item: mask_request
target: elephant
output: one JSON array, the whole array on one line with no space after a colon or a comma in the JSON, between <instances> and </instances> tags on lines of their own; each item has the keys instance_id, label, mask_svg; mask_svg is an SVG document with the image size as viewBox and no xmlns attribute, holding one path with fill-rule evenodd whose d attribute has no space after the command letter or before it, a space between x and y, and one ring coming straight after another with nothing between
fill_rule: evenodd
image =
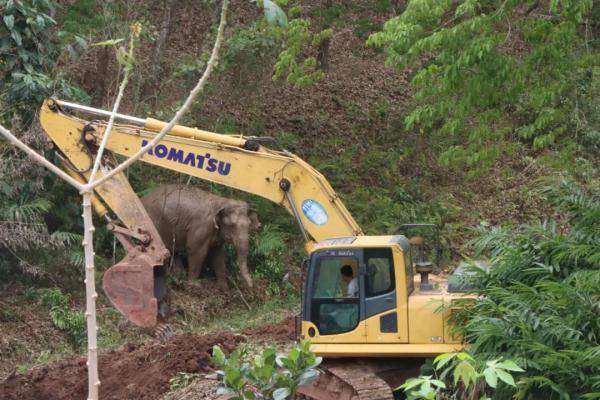
<instances>
[{"instance_id":1,"label":"elephant","mask_svg":"<svg viewBox=\"0 0 600 400\"><path fill-rule=\"evenodd\" d=\"M244 283L249 287L254 286L247 265L249 246L249 234L259 230L261 225L256 212L250 208L246 202L222 197L209 193L197 187L178 185L161 185L142 197L142 202L166 246L173 254L186 253L188 262L188 280L198 278L206 261L213 268L219 285L224 290L228 289L224 244L231 243L236 250L238 264Z\"/></svg>"}]
</instances>

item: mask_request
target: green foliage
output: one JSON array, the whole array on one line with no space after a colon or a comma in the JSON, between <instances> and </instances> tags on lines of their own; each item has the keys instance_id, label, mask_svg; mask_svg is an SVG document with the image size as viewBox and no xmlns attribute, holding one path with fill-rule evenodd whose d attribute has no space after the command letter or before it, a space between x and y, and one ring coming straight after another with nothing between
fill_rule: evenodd
<instances>
[{"instance_id":1,"label":"green foliage","mask_svg":"<svg viewBox=\"0 0 600 400\"><path fill-rule=\"evenodd\" d=\"M12 308L8 306L3 306L1 307L0 308L0 321L5 322L15 321L18 319L16 311Z\"/></svg>"},{"instance_id":2,"label":"green foliage","mask_svg":"<svg viewBox=\"0 0 600 400\"><path fill-rule=\"evenodd\" d=\"M297 88L306 88L313 85L325 76L325 72L319 68L317 60L313 55L300 60L304 50L309 44L316 45L330 38L333 32L331 29L325 29L317 33L313 33L310 29L312 25L308 19L297 18L290 21L288 25L288 29L286 33L286 47L279 55L278 59L274 67L274 79L278 79L283 76L286 76L287 81Z\"/></svg>"},{"instance_id":3,"label":"green foliage","mask_svg":"<svg viewBox=\"0 0 600 400\"><path fill-rule=\"evenodd\" d=\"M42 277L52 280L51 274L56 272L55 266L59 263L61 268L65 268L81 266L77 258L81 255L80 251L73 248L81 242L81 235L60 231L49 232L45 219L49 211L53 208L53 204L48 198L38 197L38 188L24 179L19 185L7 186L7 178L0 167L0 214L0 248L7 251L10 257L3 257L0 261L0 280L11 279L22 276L36 279ZM39 264L46 264L42 268Z\"/></svg>"},{"instance_id":4,"label":"green foliage","mask_svg":"<svg viewBox=\"0 0 600 400\"><path fill-rule=\"evenodd\" d=\"M40 289L40 298L41 304L48 308L52 322L58 329L66 334L71 341L74 348L77 349L84 345L86 341L86 324L84 312L74 311L70 308L68 295L66 295L58 288L52 289Z\"/></svg>"},{"instance_id":5,"label":"green foliage","mask_svg":"<svg viewBox=\"0 0 600 400\"><path fill-rule=\"evenodd\" d=\"M0 116L4 123L11 121L14 115L20 116L28 126L32 121L35 111L44 98L57 93L64 94L71 98L76 99L85 97L85 93L73 86L59 76L52 76L51 71L54 65L53 61L57 56L57 50L53 36L47 33L56 23L49 15L56 6L55 2L50 0L37 0L19 1L1 0L0 5L2 12L2 22L0 26L0 66L4 76L0 91L0 104L10 104L12 107L3 107Z\"/></svg>"},{"instance_id":6,"label":"green foliage","mask_svg":"<svg viewBox=\"0 0 600 400\"><path fill-rule=\"evenodd\" d=\"M284 286L282 280L285 273L284 255L286 247L285 244L285 235L274 225L266 225L260 232L253 236L250 249L249 262L254 268L253 275L266 281L268 294L273 295L279 295Z\"/></svg>"},{"instance_id":7,"label":"green foliage","mask_svg":"<svg viewBox=\"0 0 600 400\"><path fill-rule=\"evenodd\" d=\"M234 351L228 359L218 345L213 348L212 362L220 369L217 373L220 379L217 395L232 395L231 400L247 400L270 399L277 400L292 399L300 385L310 383L318 377L318 367L322 361L321 357L316 357L310 350L310 342L305 340L291 349L287 355L277 355L274 348L265 348L261 355L257 355L251 360L245 360L247 355L239 350Z\"/></svg>"},{"instance_id":8,"label":"green foliage","mask_svg":"<svg viewBox=\"0 0 600 400\"><path fill-rule=\"evenodd\" d=\"M409 400L428 400L452 398L467 399L489 399L501 382L511 387L516 387L513 373L525 372L514 361L498 359L483 362L474 358L466 352L456 352L439 355L433 362L435 375L421 376L407 380L400 388L406 392Z\"/></svg>"},{"instance_id":9,"label":"green foliage","mask_svg":"<svg viewBox=\"0 0 600 400\"><path fill-rule=\"evenodd\" d=\"M259 76L264 65L264 60L273 57L276 53L281 44L284 28L266 22L266 20L260 20L247 27L235 27L232 34L224 44L224 48L222 60L221 68L229 70L234 70L239 78L240 82L248 83L248 73Z\"/></svg>"},{"instance_id":10,"label":"green foliage","mask_svg":"<svg viewBox=\"0 0 600 400\"><path fill-rule=\"evenodd\" d=\"M302 11L301 6L294 6L289 10L289 14L293 17L288 23L284 34L285 40L284 48L280 53L274 67L274 72L273 79L278 79L283 77L296 88L300 89L309 87L313 85L324 77L325 73L314 56L305 56L306 48L317 46L329 40L333 33L332 28L319 29L315 29L310 20L299 16Z\"/></svg>"},{"instance_id":11,"label":"green foliage","mask_svg":"<svg viewBox=\"0 0 600 400\"><path fill-rule=\"evenodd\" d=\"M388 66L417 68L410 82L415 90L415 105L405 118L406 129L419 129L441 145L439 160L442 165L486 168L503 153L513 151L523 145L535 150L558 146L563 141L571 142L581 139L571 134L574 127L572 109L577 108L577 97L583 92L592 90L590 82L576 78L593 74L600 60L600 56L592 41L579 28L591 10L592 0L576 0L565 3L556 1L542 4L522 1L497 1L485 2L467 0L456 3L446 0L411 0L402 14L389 20L381 31L370 36L367 44L385 48ZM553 16L544 19L532 11L541 6ZM583 119L594 118L587 115Z\"/></svg>"},{"instance_id":12,"label":"green foliage","mask_svg":"<svg viewBox=\"0 0 600 400\"><path fill-rule=\"evenodd\" d=\"M563 181L545 191L548 198L566 218L560 225L552 221L541 224L507 228L480 229L480 236L472 242L478 253L490 255L492 268L487 271L473 269L476 274L473 283L481 296L474 306L465 309L463 317L468 318L462 333L471 345L471 351L479 358L493 359L502 356L512 358L527 370L518 383L517 398L546 398L551 399L592 398L600 389L600 252L600 199L597 193L589 195L570 181Z\"/></svg>"}]
</instances>

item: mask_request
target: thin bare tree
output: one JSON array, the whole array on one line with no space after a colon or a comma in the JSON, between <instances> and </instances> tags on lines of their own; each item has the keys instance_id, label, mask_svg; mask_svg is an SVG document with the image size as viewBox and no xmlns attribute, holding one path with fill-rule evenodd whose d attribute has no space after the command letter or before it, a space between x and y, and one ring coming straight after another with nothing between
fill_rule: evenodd
<instances>
[{"instance_id":1,"label":"thin bare tree","mask_svg":"<svg viewBox=\"0 0 600 400\"><path fill-rule=\"evenodd\" d=\"M93 236L94 228L92 218L91 199L94 189L141 158L145 153L159 142L177 123L183 115L187 112L196 96L202 91L218 60L219 52L223 39L229 0L223 0L221 11L221 17L217 34L211 55L203 74L194 88L190 92L183 105L175 114L169 123L145 146L134 155L112 170L98 179L94 181L121 99L130 74L126 70L110 117L108 126L98 151L89 181L83 185L22 142L6 128L0 125L0 133L11 143L26 153L37 163L45 167L79 191L82 196L84 231L84 237L83 244L85 256L86 314L88 346L88 400L98 400L100 383L98 371L96 305L97 294L95 285ZM131 52L133 43L131 42L130 48Z\"/></svg>"}]
</instances>

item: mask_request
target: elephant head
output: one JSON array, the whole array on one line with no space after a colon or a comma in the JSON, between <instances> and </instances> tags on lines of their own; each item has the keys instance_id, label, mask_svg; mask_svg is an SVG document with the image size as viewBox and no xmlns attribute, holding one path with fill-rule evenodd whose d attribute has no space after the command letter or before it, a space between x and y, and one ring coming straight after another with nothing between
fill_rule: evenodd
<instances>
[{"instance_id":1,"label":"elephant head","mask_svg":"<svg viewBox=\"0 0 600 400\"><path fill-rule=\"evenodd\" d=\"M249 247L249 234L258 230L261 226L256 212L248 207L246 203L238 204L228 205L220 209L215 216L213 221L215 226L220 232L220 237L226 242L233 244L236 250L239 269L244 281L248 287L252 287L253 283L249 272L247 263Z\"/></svg>"}]
</instances>

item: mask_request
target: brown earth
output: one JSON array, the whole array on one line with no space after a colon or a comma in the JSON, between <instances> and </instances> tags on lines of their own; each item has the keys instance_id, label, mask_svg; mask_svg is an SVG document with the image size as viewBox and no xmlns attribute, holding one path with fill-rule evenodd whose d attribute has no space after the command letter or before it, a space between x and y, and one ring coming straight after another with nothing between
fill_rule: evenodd
<instances>
[{"instance_id":1,"label":"brown earth","mask_svg":"<svg viewBox=\"0 0 600 400\"><path fill-rule=\"evenodd\" d=\"M213 345L219 345L227 352L231 351L248 336L259 339L266 338L277 341L286 341L293 338L294 328L293 318L288 318L280 323L242 331L244 335L236 335L229 332L207 335L182 334L174 336L164 343L154 341L139 345L129 344L118 350L108 352L100 355L99 362L102 398L107 400L136 399L144 400L159 399L169 390L169 380L179 372L196 373L205 373L211 371L210 356ZM77 357L33 368L24 374L11 376L0 384L0 400L65 400L85 398L87 391L87 373L85 357Z\"/></svg>"}]
</instances>

